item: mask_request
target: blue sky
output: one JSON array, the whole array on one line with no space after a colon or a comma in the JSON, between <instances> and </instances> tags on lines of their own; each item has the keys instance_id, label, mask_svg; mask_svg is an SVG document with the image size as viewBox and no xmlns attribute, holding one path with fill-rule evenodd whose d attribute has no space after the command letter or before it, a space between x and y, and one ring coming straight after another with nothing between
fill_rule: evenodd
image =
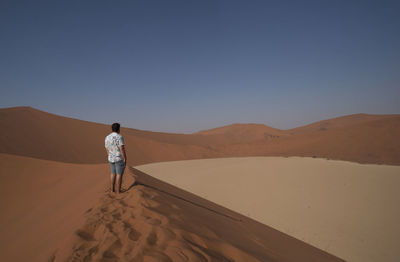
<instances>
[{"instance_id":1,"label":"blue sky","mask_svg":"<svg viewBox=\"0 0 400 262\"><path fill-rule=\"evenodd\" d=\"M123 126L156 131L187 133L233 123L262 123L282 129L291 128L327 118L356 113L368 113L377 114L400 113L400 1L190 1L163 1L138 1L0 1L0 8L0 107L27 105L54 113L95 122L110 123L118 120Z\"/></svg>"}]
</instances>

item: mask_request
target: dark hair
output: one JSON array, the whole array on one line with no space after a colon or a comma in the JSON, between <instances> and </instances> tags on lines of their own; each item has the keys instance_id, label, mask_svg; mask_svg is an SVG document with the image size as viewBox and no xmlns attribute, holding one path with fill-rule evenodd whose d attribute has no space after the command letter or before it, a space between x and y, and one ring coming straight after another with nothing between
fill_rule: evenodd
<instances>
[{"instance_id":1,"label":"dark hair","mask_svg":"<svg viewBox=\"0 0 400 262\"><path fill-rule=\"evenodd\" d=\"M120 130L120 124L118 123L113 123L111 127L112 127L112 131L115 132L117 132L117 134Z\"/></svg>"}]
</instances>

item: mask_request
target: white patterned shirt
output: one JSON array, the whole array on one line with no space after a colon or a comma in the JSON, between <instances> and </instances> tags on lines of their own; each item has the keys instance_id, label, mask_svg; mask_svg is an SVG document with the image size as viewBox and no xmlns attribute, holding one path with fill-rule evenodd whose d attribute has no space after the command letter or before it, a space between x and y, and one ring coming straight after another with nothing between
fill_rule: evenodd
<instances>
[{"instance_id":1,"label":"white patterned shirt","mask_svg":"<svg viewBox=\"0 0 400 262\"><path fill-rule=\"evenodd\" d=\"M107 148L108 154L108 161L114 163L122 160L122 155L120 150L120 146L124 145L124 141L123 137L119 134L115 132L110 133L105 139L105 147Z\"/></svg>"}]
</instances>

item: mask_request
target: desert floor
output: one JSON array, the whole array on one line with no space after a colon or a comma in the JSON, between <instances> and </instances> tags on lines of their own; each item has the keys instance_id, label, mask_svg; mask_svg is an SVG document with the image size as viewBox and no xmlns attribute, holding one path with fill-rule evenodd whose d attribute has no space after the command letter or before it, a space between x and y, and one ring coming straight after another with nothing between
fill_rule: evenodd
<instances>
[{"instance_id":1,"label":"desert floor","mask_svg":"<svg viewBox=\"0 0 400 262\"><path fill-rule=\"evenodd\" d=\"M400 166L360 164L350 162L298 157L245 157L243 158L231 158L192 160L165 162L136 166L136 168L150 175L256 220L337 256L349 261L398 261L400 254L398 247L400 208L398 201L400 197Z\"/></svg>"}]
</instances>

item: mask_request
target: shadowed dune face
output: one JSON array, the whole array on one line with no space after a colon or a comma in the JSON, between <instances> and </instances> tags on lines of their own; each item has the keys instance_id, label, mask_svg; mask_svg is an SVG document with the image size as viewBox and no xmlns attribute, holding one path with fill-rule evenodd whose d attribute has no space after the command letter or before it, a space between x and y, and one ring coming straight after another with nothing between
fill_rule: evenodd
<instances>
[{"instance_id":1,"label":"shadowed dune face","mask_svg":"<svg viewBox=\"0 0 400 262\"><path fill-rule=\"evenodd\" d=\"M104 147L101 143L104 139L109 129L104 125L92 123L54 115L26 107L20 108L0 109L0 145L0 152L5 153L63 162L80 163L104 163L105 157L105 152Z\"/></svg>"},{"instance_id":2,"label":"shadowed dune face","mask_svg":"<svg viewBox=\"0 0 400 262\"><path fill-rule=\"evenodd\" d=\"M360 162L400 165L400 115L371 115L359 114L321 121L307 126L286 130L281 130L258 124L237 124L203 131L193 134L173 134L145 131L122 127L121 132L126 141L130 164L135 165L165 161L240 156L311 156ZM0 109L0 153L5 153L71 163L106 163L106 156L103 143L105 136L111 131L108 125L94 123L58 116L27 107Z\"/></svg>"},{"instance_id":3,"label":"shadowed dune face","mask_svg":"<svg viewBox=\"0 0 400 262\"><path fill-rule=\"evenodd\" d=\"M69 245L58 250L54 257L54 261L123 261L240 261L343 261L337 258L248 218L153 178L135 169L132 169L136 177L136 185L132 187L122 196L117 198L111 195L106 195L99 204L88 213L86 222L70 240Z\"/></svg>"},{"instance_id":4,"label":"shadowed dune face","mask_svg":"<svg viewBox=\"0 0 400 262\"><path fill-rule=\"evenodd\" d=\"M84 222L84 213L96 203L108 185L108 170L105 164L89 165L83 165L63 163L4 154L0 154L0 174L3 187L0 191L0 204L1 208L0 223L0 252L2 256L1 261L46 261L62 241Z\"/></svg>"},{"instance_id":5,"label":"shadowed dune face","mask_svg":"<svg viewBox=\"0 0 400 262\"><path fill-rule=\"evenodd\" d=\"M400 256L398 245L400 210L398 202L400 198L400 166L366 165L341 161L294 157L287 158L277 157L249 157L243 158L210 159L156 163L135 167L150 175L245 215L349 261L360 262L386 261L396 262Z\"/></svg>"},{"instance_id":6,"label":"shadowed dune face","mask_svg":"<svg viewBox=\"0 0 400 262\"><path fill-rule=\"evenodd\" d=\"M104 147L104 139L111 131L110 126L63 117L44 112L28 107L17 107L19 108L0 109L0 153L13 154L63 162L78 163L105 163L107 158ZM135 164L182 159L201 158L205 156L217 156L207 145L210 141L217 144L220 139L208 138L200 136L160 133L125 128L121 128L121 132L124 136L131 165Z\"/></svg>"}]
</instances>

